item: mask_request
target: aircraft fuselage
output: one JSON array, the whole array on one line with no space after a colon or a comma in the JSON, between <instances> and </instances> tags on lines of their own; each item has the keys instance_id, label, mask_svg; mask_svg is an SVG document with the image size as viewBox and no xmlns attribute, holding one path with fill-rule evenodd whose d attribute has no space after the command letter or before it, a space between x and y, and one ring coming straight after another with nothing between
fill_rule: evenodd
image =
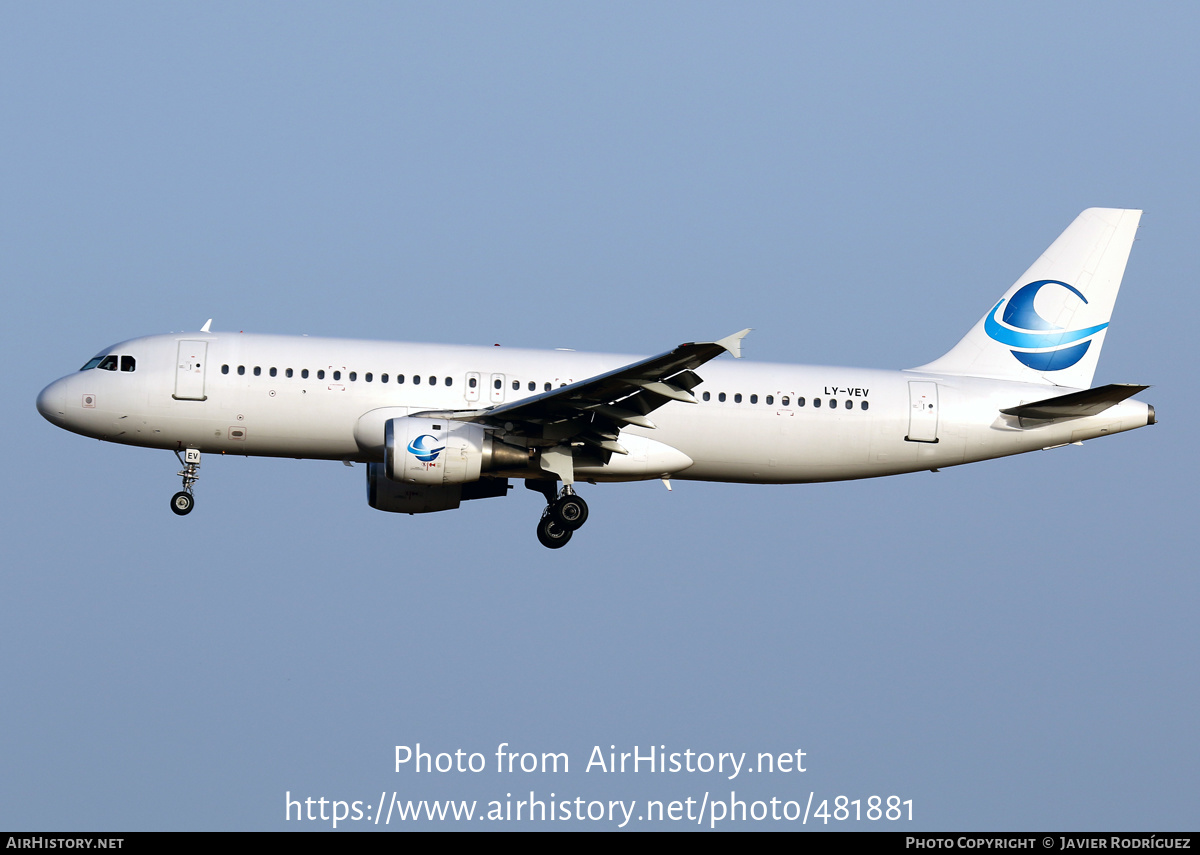
<instances>
[{"instance_id":1,"label":"aircraft fuselage","mask_svg":"<svg viewBox=\"0 0 1200 855\"><path fill-rule=\"evenodd\" d=\"M84 436L137 446L209 453L372 462L383 459L379 447L355 438L361 418L376 410L389 417L432 410L460 410L516 401L629 364L639 356L224 333L183 333L131 339L102 351L118 357L117 370L92 369L71 374L48 386L38 398L38 409L53 423ZM1026 426L998 411L1047 397L1046 385L914 372L718 360L704 367L702 383L691 390L698 403L670 402L652 414L656 429L630 426L621 431L676 448L692 462L677 471L646 471L636 475L599 472L582 480L632 480L662 477L748 483L799 483L874 477L949 466L1066 444L1144 426L1153 420L1152 408L1128 399L1096 416ZM119 370L123 356L133 357L133 371Z\"/></svg>"}]
</instances>

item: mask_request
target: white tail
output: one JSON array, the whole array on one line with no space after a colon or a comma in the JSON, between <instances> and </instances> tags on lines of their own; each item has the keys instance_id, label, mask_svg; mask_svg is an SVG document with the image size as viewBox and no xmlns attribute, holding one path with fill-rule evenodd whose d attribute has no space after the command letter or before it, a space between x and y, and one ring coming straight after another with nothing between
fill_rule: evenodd
<instances>
[{"instance_id":1,"label":"white tail","mask_svg":"<svg viewBox=\"0 0 1200 855\"><path fill-rule=\"evenodd\" d=\"M1092 208L1082 213L954 348L937 360L912 370L932 373L962 375L1085 388L1090 387L1141 214L1139 210Z\"/></svg>"}]
</instances>

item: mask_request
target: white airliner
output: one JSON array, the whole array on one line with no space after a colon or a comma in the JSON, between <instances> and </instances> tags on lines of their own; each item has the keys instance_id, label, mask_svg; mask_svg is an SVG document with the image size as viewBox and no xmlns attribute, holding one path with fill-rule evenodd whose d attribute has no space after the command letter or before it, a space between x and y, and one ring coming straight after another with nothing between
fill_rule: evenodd
<instances>
[{"instance_id":1,"label":"white airliner","mask_svg":"<svg viewBox=\"0 0 1200 855\"><path fill-rule=\"evenodd\" d=\"M37 398L37 408L52 424L101 440L175 451L181 462L182 489L170 499L175 514L189 514L202 453L327 459L366 463L368 503L378 510L412 514L455 509L465 500L504 496L516 477L547 499L536 533L546 547L563 547L589 514L574 484L660 479L764 483L802 483L875 477L938 468L1070 444L1155 423L1154 407L1131 399L1148 386L1110 385L1090 388L1141 211L1095 208L1084 211L951 351L924 366L901 371L710 361L726 352L738 358L746 329L715 342L685 344L653 357L209 332L211 321L198 332L140 337L104 349L77 372L49 384Z\"/></svg>"}]
</instances>

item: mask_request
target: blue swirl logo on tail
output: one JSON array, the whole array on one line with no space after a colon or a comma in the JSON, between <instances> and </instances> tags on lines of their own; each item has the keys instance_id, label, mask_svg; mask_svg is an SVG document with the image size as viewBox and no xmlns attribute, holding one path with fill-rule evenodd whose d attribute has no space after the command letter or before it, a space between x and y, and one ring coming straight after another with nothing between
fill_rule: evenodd
<instances>
[{"instance_id":1,"label":"blue swirl logo on tail","mask_svg":"<svg viewBox=\"0 0 1200 855\"><path fill-rule=\"evenodd\" d=\"M407 451L412 454L422 463L433 463L444 449L445 445L437 445L437 439L432 435L427 434L416 437L408 444Z\"/></svg>"},{"instance_id":2,"label":"blue swirl logo on tail","mask_svg":"<svg viewBox=\"0 0 1200 855\"><path fill-rule=\"evenodd\" d=\"M985 332L990 338L1010 348L1013 356L1028 367L1041 371L1057 371L1073 366L1081 359L1090 347L1092 337L1107 327L1108 323L1101 324L1078 330L1068 331L1047 321L1038 314L1034 306L1034 300L1043 287L1051 285L1066 288L1086 304L1087 300L1077 289L1064 282L1056 280L1037 280L1024 285L1007 302L1002 298L985 319ZM1002 320L996 320L1003 306Z\"/></svg>"}]
</instances>

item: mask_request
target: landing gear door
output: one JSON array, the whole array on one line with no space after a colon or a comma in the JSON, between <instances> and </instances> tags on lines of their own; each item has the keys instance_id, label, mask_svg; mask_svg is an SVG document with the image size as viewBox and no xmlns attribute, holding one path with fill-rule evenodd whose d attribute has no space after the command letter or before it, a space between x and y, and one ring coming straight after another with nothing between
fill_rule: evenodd
<instances>
[{"instance_id":1,"label":"landing gear door","mask_svg":"<svg viewBox=\"0 0 1200 855\"><path fill-rule=\"evenodd\" d=\"M174 399L179 400L197 400L202 401L206 399L204 388L205 380L207 341L180 340L178 344Z\"/></svg>"},{"instance_id":2,"label":"landing gear door","mask_svg":"<svg viewBox=\"0 0 1200 855\"><path fill-rule=\"evenodd\" d=\"M904 438L908 441L934 443L938 442L938 392L936 383L929 381L910 381L910 417L908 435Z\"/></svg>"}]
</instances>

